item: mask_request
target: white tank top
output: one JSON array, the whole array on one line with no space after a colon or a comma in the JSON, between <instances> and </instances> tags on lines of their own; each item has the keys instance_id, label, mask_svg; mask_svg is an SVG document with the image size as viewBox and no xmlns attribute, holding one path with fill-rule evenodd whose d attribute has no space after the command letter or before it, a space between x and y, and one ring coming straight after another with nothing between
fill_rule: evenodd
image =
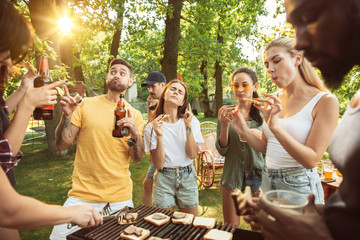
<instances>
[{"instance_id":1,"label":"white tank top","mask_svg":"<svg viewBox=\"0 0 360 240\"><path fill-rule=\"evenodd\" d=\"M279 118L279 124L293 137L298 141L303 144L305 144L312 126L313 122L312 111L315 106L322 96L329 94L325 92L321 92L316 95L298 112L294 115L290 117L286 118ZM270 130L266 123L264 121L263 128L264 132L268 140L267 144L266 157L266 164L267 168L277 169L294 167L298 167L303 166L292 158L288 153L278 141Z\"/></svg>"}]
</instances>

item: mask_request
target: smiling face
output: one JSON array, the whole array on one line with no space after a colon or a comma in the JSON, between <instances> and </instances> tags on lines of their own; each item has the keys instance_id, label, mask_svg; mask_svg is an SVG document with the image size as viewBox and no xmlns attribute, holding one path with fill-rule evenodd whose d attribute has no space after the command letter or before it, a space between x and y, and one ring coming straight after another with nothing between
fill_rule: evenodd
<instances>
[{"instance_id":1,"label":"smiling face","mask_svg":"<svg viewBox=\"0 0 360 240\"><path fill-rule=\"evenodd\" d=\"M133 82L133 78L131 77L131 73L130 69L126 66L121 64L113 64L110 69L106 79L109 90L117 92L124 92L127 88L131 86Z\"/></svg>"},{"instance_id":2,"label":"smiling face","mask_svg":"<svg viewBox=\"0 0 360 240\"><path fill-rule=\"evenodd\" d=\"M315 67L319 68L326 81L327 85L335 87L339 85L342 79L355 64L360 62L359 57L360 48L359 47L360 36L359 31L360 12L358 0L349 0L345 1L333 0L285 0L285 7L287 15L287 21L293 25L296 31L296 43L295 48L299 50L304 50L304 55Z\"/></svg>"},{"instance_id":3,"label":"smiling face","mask_svg":"<svg viewBox=\"0 0 360 240\"><path fill-rule=\"evenodd\" d=\"M290 54L284 47L277 46L271 47L265 52L264 57L264 64L268 75L272 82L280 88L284 88L288 86L295 78L298 73L298 66L301 62L302 57L300 53L296 54L293 58Z\"/></svg>"}]
</instances>

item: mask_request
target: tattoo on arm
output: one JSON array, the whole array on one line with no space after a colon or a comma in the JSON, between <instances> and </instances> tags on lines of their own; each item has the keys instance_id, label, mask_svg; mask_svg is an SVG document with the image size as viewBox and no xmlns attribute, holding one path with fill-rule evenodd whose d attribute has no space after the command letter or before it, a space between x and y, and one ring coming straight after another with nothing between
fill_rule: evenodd
<instances>
[{"instance_id":1,"label":"tattoo on arm","mask_svg":"<svg viewBox=\"0 0 360 240\"><path fill-rule=\"evenodd\" d=\"M191 127L187 126L186 128L186 132L188 132L188 135L191 135L191 131L192 133Z\"/></svg>"},{"instance_id":2,"label":"tattoo on arm","mask_svg":"<svg viewBox=\"0 0 360 240\"><path fill-rule=\"evenodd\" d=\"M67 118L65 121L65 128L67 132L68 135L66 136L69 138L71 138L71 118Z\"/></svg>"},{"instance_id":3,"label":"tattoo on arm","mask_svg":"<svg viewBox=\"0 0 360 240\"><path fill-rule=\"evenodd\" d=\"M67 132L67 137L70 138L71 136L70 125L71 127L71 118L67 118L62 117L59 124L56 129L55 132L55 139L56 143L60 143L63 139L62 134L65 129Z\"/></svg>"}]
</instances>

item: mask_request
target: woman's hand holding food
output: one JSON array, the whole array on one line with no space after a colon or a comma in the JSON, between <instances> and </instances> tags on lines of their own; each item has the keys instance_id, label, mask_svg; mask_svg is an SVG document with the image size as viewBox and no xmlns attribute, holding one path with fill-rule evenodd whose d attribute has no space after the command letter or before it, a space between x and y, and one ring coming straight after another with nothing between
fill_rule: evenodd
<instances>
[{"instance_id":1,"label":"woman's hand holding food","mask_svg":"<svg viewBox=\"0 0 360 240\"><path fill-rule=\"evenodd\" d=\"M265 99L256 99L256 100L267 104L267 109L262 106L258 104L254 104L254 106L258 108L259 110L263 115L264 120L267 124L269 127L271 131L276 131L279 125L278 124L278 115L282 110L281 101L277 96L270 94L265 94L263 95L267 98Z\"/></svg>"}]
</instances>

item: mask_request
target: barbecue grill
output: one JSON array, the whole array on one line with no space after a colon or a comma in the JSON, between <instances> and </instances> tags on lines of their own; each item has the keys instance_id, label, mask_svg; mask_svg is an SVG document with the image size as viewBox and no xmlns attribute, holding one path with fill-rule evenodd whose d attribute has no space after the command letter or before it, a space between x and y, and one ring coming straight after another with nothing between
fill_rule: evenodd
<instances>
[{"instance_id":1,"label":"barbecue grill","mask_svg":"<svg viewBox=\"0 0 360 240\"><path fill-rule=\"evenodd\" d=\"M191 223L190 225L174 224L171 220L167 223L161 226L156 226L151 223L144 220L144 217L148 216L154 213L160 212L171 217L173 213L173 211L166 210L154 207L150 207L142 205L135 207L129 211L138 214L137 222L132 225L150 230L150 234L148 238L152 236L163 238L169 238L173 240L183 240L187 239L192 240L203 239L203 237L210 229L194 227ZM67 240L118 240L120 235L125 228L129 226L128 224L122 225L118 225L117 219L113 218L105 221L104 224L93 228L82 229L67 236ZM233 239L250 240L261 240L263 239L261 235L254 232L238 229L230 224L220 222L216 224L214 228L233 233Z\"/></svg>"}]
</instances>

